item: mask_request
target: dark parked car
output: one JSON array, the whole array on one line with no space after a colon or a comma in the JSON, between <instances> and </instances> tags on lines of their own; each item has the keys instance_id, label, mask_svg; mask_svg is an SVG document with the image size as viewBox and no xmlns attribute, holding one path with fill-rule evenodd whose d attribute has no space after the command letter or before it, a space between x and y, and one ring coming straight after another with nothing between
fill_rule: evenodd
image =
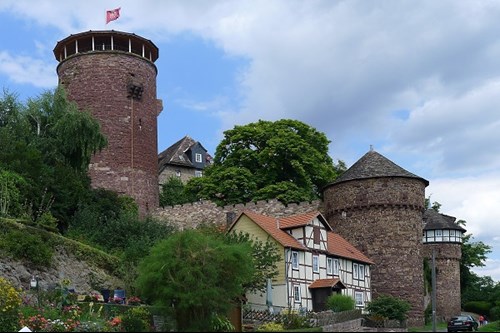
<instances>
[{"instance_id":1,"label":"dark parked car","mask_svg":"<svg viewBox=\"0 0 500 333\"><path fill-rule=\"evenodd\" d=\"M479 324L472 316L468 315L458 315L460 316L455 316L451 318L448 322L448 324L447 328L448 332L467 331L474 331L478 329Z\"/></svg>"}]
</instances>

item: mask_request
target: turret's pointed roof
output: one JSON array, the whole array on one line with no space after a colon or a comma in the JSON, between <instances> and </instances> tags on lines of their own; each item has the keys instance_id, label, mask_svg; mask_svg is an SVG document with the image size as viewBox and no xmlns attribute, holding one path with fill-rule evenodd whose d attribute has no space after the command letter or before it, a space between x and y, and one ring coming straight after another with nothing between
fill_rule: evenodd
<instances>
[{"instance_id":1,"label":"turret's pointed roof","mask_svg":"<svg viewBox=\"0 0 500 333\"><path fill-rule=\"evenodd\" d=\"M386 177L402 177L419 179L424 182L426 186L430 185L428 181L404 169L374 150L370 150L339 177L332 184L353 180Z\"/></svg>"},{"instance_id":2,"label":"turret's pointed roof","mask_svg":"<svg viewBox=\"0 0 500 333\"><path fill-rule=\"evenodd\" d=\"M424 225L424 230L434 230L447 229L458 230L465 234L466 230L457 223L455 222L456 218L448 215L442 214L433 209L427 209L424 213L423 218L425 226Z\"/></svg>"}]
</instances>

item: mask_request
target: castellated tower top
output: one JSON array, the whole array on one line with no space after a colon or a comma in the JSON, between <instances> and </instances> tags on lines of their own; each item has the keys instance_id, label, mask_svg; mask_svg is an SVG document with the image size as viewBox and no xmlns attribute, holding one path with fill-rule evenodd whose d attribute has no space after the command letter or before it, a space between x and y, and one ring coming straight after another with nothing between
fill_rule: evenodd
<instances>
[{"instance_id":1,"label":"castellated tower top","mask_svg":"<svg viewBox=\"0 0 500 333\"><path fill-rule=\"evenodd\" d=\"M81 110L89 110L100 123L102 133L108 138L108 146L93 156L89 168L89 174L94 188L103 188L134 198L142 215L147 215L159 206L158 179L157 117L163 107L162 101L157 98L156 78L159 71L154 63L159 57L158 48L149 40L132 33L109 30L107 31L89 31L71 35L57 43L54 49L54 55L59 62L57 69L59 84L65 88L68 99L76 103Z\"/></svg>"},{"instance_id":2,"label":"castellated tower top","mask_svg":"<svg viewBox=\"0 0 500 333\"><path fill-rule=\"evenodd\" d=\"M159 58L159 51L155 44L151 41L135 34L113 30L99 31L93 31L89 31L71 35L66 38L58 42L53 51L56 59L61 62L74 55L91 52L100 52L119 51L134 54L150 61L153 63Z\"/></svg>"}]
</instances>

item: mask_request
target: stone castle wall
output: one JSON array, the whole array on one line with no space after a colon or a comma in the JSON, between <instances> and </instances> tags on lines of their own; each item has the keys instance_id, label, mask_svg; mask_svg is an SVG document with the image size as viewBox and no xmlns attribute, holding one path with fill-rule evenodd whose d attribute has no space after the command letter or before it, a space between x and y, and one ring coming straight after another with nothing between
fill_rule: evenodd
<instances>
[{"instance_id":1,"label":"stone castle wall","mask_svg":"<svg viewBox=\"0 0 500 333\"><path fill-rule=\"evenodd\" d=\"M432 264L432 252L435 251L436 281L436 312L441 319L448 320L453 316L460 314L461 310L460 273L461 244L457 243L429 243L423 245L423 256L428 259L430 264Z\"/></svg>"},{"instance_id":2,"label":"stone castle wall","mask_svg":"<svg viewBox=\"0 0 500 333\"><path fill-rule=\"evenodd\" d=\"M422 247L423 217L425 192L425 183L418 179L399 177L383 177L348 181L330 185L324 191L325 216L330 223L333 229L376 263L371 270L372 281L372 291L375 297L381 294L388 294L408 301L412 306L409 315L411 325L423 325L424 295L424 289Z\"/></svg>"},{"instance_id":3,"label":"stone castle wall","mask_svg":"<svg viewBox=\"0 0 500 333\"><path fill-rule=\"evenodd\" d=\"M264 200L262 201L252 202L244 204L231 205L225 206L218 206L214 203L210 201L202 201L190 204L178 205L160 208L154 212L153 216L158 218L165 219L181 229L193 228L203 223L222 225L227 225L233 222L238 215L245 210L251 210L255 212L275 217L281 217L321 210L320 209L321 201L317 200L311 202L293 203L286 205L277 200Z\"/></svg>"},{"instance_id":4,"label":"stone castle wall","mask_svg":"<svg viewBox=\"0 0 500 333\"><path fill-rule=\"evenodd\" d=\"M161 110L161 103L156 98L156 66L148 60L130 53L106 51L83 53L72 56L60 63L57 69L60 84L65 88L69 99L77 104L81 110L89 110L100 123L102 131L108 139L108 146L92 158L89 172L93 187L110 189L122 194L126 194L134 198L139 206L141 213L156 209L159 205L158 176L157 116ZM127 87L129 83L143 86L144 90L140 101L128 97Z\"/></svg>"}]
</instances>

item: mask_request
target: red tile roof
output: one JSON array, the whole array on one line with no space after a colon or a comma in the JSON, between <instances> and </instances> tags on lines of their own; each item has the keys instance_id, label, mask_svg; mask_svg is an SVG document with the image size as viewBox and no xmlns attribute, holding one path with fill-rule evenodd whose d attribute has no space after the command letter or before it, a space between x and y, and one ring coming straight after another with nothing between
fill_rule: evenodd
<instances>
[{"instance_id":1,"label":"red tile roof","mask_svg":"<svg viewBox=\"0 0 500 333\"><path fill-rule=\"evenodd\" d=\"M285 247L289 247L302 250L308 250L305 246L292 236L280 229L278 227L279 220L275 218L264 215L259 214L248 210L243 212L240 216L244 214L246 215L263 229L272 237L282 245ZM238 217L236 221L240 218Z\"/></svg>"},{"instance_id":2,"label":"red tile roof","mask_svg":"<svg viewBox=\"0 0 500 333\"><path fill-rule=\"evenodd\" d=\"M340 281L340 278L332 278L328 279L319 279L315 280L312 284L310 284L308 288L310 289L319 288L324 288L329 287L331 288L336 286L340 288L345 289L346 288L344 284Z\"/></svg>"},{"instance_id":3,"label":"red tile roof","mask_svg":"<svg viewBox=\"0 0 500 333\"><path fill-rule=\"evenodd\" d=\"M371 260L346 240L339 235L332 232L328 232L328 237L327 244L328 250L331 254L342 257L370 264L374 264L375 263Z\"/></svg>"},{"instance_id":4,"label":"red tile roof","mask_svg":"<svg viewBox=\"0 0 500 333\"><path fill-rule=\"evenodd\" d=\"M314 218L318 217L320 221L324 224L326 229L331 231L332 230L330 226L326 220L321 213L317 211L312 212L303 214L280 218L279 223L281 229L292 228L304 226L310 223Z\"/></svg>"},{"instance_id":5,"label":"red tile roof","mask_svg":"<svg viewBox=\"0 0 500 333\"><path fill-rule=\"evenodd\" d=\"M331 228L321 213L317 211L303 214L280 218L276 218L261 214L248 210L242 212L238 218L233 223L228 230L231 230L243 214L247 216L283 246L306 251L309 248L282 229L287 229L295 227L300 227L306 225L316 217L322 219L327 229L327 245L328 253L332 255L370 264L375 263L367 257L360 251L339 235L332 232Z\"/></svg>"}]
</instances>

